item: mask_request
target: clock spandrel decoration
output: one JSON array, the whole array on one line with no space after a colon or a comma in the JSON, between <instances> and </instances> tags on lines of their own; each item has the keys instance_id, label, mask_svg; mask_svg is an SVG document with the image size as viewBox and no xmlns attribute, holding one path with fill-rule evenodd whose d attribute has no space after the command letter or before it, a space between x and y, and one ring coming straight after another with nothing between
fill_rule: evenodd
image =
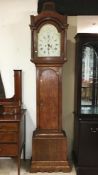
<instances>
[{"instance_id":1,"label":"clock spandrel decoration","mask_svg":"<svg viewBox=\"0 0 98 175\"><path fill-rule=\"evenodd\" d=\"M31 168L31 172L52 172L57 171L68 172L71 170L70 165L68 160L67 145L67 139L65 131L62 130L62 67L66 59L66 40L67 26L68 28L67 21L67 17L59 14L54 10L54 2L45 2L43 8L42 12L36 16L31 16L31 22L30 26L31 30L31 62L35 63L36 69L36 81L37 103L37 125L36 129L33 133L32 140L32 155Z\"/></svg>"}]
</instances>

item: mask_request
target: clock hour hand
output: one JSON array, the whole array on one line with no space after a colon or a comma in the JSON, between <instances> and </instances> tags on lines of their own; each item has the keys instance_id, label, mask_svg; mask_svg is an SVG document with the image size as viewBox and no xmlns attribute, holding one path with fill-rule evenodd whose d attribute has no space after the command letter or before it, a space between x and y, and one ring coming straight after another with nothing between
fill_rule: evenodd
<instances>
[{"instance_id":1,"label":"clock hour hand","mask_svg":"<svg viewBox=\"0 0 98 175\"><path fill-rule=\"evenodd\" d=\"M52 48L51 47L53 46L49 44L48 43L48 47Z\"/></svg>"},{"instance_id":2,"label":"clock hour hand","mask_svg":"<svg viewBox=\"0 0 98 175\"><path fill-rule=\"evenodd\" d=\"M52 45L50 44L48 44L48 55L49 53L50 48L52 48Z\"/></svg>"}]
</instances>

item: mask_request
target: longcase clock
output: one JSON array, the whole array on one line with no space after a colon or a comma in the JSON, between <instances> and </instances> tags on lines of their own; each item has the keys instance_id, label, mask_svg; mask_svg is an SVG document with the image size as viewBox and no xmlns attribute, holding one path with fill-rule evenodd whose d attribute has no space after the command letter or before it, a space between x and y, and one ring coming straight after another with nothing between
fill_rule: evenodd
<instances>
[{"instance_id":1,"label":"longcase clock","mask_svg":"<svg viewBox=\"0 0 98 175\"><path fill-rule=\"evenodd\" d=\"M37 91L36 89L37 95L37 129L33 132L32 143L32 155L31 168L31 172L46 171L50 172L55 171L61 171L66 172L70 171L70 166L68 161L67 152L67 138L65 133L62 129L62 67L66 59L66 43L67 21L67 17L59 14L54 10L54 3L46 2L43 7L43 11L39 15L35 16L31 16L31 26L30 24L31 32L31 62L35 63L36 67L36 81Z\"/></svg>"}]
</instances>

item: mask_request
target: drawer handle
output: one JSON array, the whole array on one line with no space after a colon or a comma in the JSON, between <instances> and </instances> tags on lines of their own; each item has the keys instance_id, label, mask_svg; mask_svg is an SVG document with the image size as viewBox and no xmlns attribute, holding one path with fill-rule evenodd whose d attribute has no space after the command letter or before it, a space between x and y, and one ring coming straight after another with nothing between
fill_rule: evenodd
<instances>
[{"instance_id":1,"label":"drawer handle","mask_svg":"<svg viewBox=\"0 0 98 175\"><path fill-rule=\"evenodd\" d=\"M98 128L92 128L90 129L92 133L96 133L98 130Z\"/></svg>"}]
</instances>

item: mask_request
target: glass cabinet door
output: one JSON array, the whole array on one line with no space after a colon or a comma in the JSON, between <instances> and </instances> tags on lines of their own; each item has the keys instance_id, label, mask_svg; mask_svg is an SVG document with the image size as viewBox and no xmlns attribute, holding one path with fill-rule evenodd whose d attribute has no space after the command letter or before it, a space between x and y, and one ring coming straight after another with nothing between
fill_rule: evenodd
<instances>
[{"instance_id":1,"label":"glass cabinet door","mask_svg":"<svg viewBox=\"0 0 98 175\"><path fill-rule=\"evenodd\" d=\"M94 110L96 111L98 104L98 55L95 45L95 43L91 44L93 43L88 43L84 45L83 44L82 53L82 67L81 84L81 107L82 111L90 111Z\"/></svg>"}]
</instances>

